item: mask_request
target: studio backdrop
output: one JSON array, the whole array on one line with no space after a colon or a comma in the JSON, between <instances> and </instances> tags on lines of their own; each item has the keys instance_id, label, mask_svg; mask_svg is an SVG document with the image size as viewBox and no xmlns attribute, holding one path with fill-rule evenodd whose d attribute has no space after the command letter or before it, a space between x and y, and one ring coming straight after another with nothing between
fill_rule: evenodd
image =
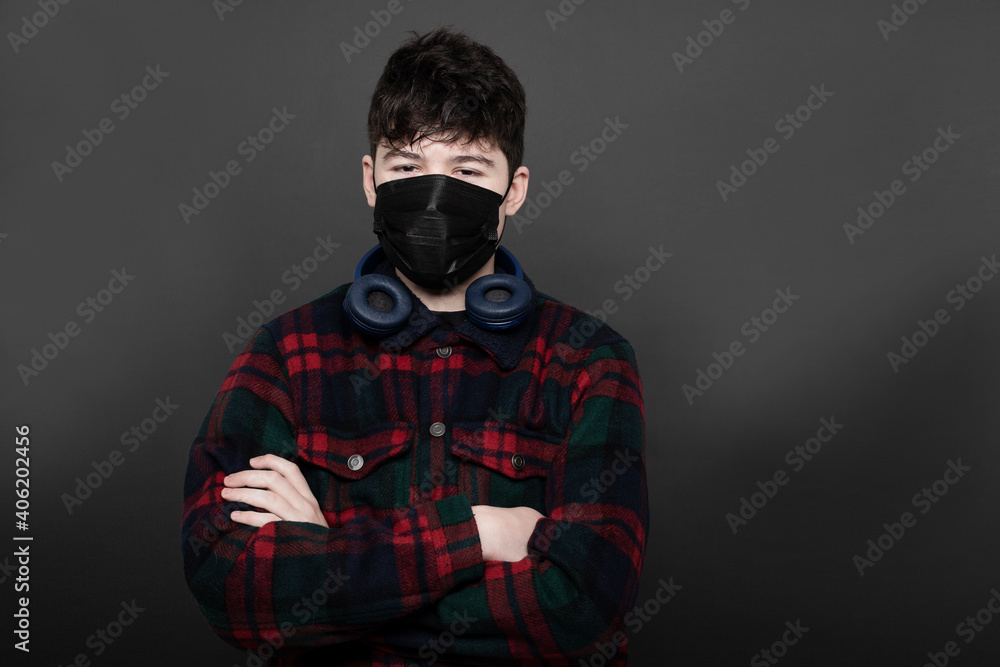
<instances>
[{"instance_id":1,"label":"studio backdrop","mask_svg":"<svg viewBox=\"0 0 1000 667\"><path fill-rule=\"evenodd\" d=\"M184 582L180 545L182 484L189 448L226 372L256 326L351 281L357 260L377 242L361 185L368 104L387 56L413 32L449 24L491 47L516 71L527 91L528 201L506 224L503 240L541 291L603 319L632 343L642 381L651 524L639 597L620 637L637 665L986 665L1000 655L1000 469L998 147L1000 5L986 0L809 1L713 0L684 2L555 0L477 3L427 0L348 2L8 0L1 5L0 253L4 542L0 554L4 665L251 665L255 659L214 636ZM585 664L599 667L618 646L605 645Z\"/></svg>"}]
</instances>

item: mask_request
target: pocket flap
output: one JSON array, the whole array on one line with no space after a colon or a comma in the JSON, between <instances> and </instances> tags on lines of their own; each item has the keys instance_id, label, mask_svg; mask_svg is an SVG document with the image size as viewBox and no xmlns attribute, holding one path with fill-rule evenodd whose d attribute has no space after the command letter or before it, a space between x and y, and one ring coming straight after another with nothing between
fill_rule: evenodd
<instances>
[{"instance_id":1,"label":"pocket flap","mask_svg":"<svg viewBox=\"0 0 1000 667\"><path fill-rule=\"evenodd\" d=\"M502 422L486 421L487 422L459 423L453 424L452 433L451 452L457 456L488 468L514 479L542 476L547 476L552 462L558 453L560 446L558 442L550 442L543 433L524 429L515 425Z\"/></svg>"},{"instance_id":2,"label":"pocket flap","mask_svg":"<svg viewBox=\"0 0 1000 667\"><path fill-rule=\"evenodd\" d=\"M386 461L410 449L415 431L414 426L408 422L384 422L359 433L326 426L304 428L300 430L297 440L299 456L308 462L326 469L341 477L354 480L364 478Z\"/></svg>"}]
</instances>

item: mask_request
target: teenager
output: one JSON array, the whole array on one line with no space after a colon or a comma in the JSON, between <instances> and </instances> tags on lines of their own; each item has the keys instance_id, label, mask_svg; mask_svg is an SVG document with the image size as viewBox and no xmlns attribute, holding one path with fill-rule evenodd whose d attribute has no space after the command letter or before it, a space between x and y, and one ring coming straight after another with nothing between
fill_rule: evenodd
<instances>
[{"instance_id":1,"label":"teenager","mask_svg":"<svg viewBox=\"0 0 1000 667\"><path fill-rule=\"evenodd\" d=\"M623 619L635 604L648 528L642 390L633 349L623 336L596 318L538 291L513 255L499 244L506 220L525 202L530 172L522 164L525 109L524 90L513 71L491 49L449 29L438 29L408 41L390 56L372 97L368 125L371 152L362 159L362 186L373 214L377 244L359 263L354 280L261 326L234 362L191 448L185 483L182 544L187 582L212 628L224 639L273 665L573 665L599 654L604 665L628 665Z\"/></svg>"}]
</instances>

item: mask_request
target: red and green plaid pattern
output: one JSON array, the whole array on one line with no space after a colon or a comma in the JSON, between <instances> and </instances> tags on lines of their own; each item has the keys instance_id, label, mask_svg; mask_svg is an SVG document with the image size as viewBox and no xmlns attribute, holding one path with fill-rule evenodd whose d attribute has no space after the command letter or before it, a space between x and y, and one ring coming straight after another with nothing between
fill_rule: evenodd
<instances>
[{"instance_id":1,"label":"red and green plaid pattern","mask_svg":"<svg viewBox=\"0 0 1000 667\"><path fill-rule=\"evenodd\" d=\"M414 296L414 313L402 331L382 341L357 333L341 306L349 284L263 325L236 358L192 446L185 480L182 547L187 581L211 627L223 639L277 665L576 665L624 630L623 617L635 604L648 528L642 389L632 348L622 336L585 313L540 293L527 278L536 305L530 317L511 330L488 332L467 323L448 328ZM249 458L271 452L297 462L331 526L281 520L256 529L228 520L230 510L255 508L222 500L223 476L249 468ZM529 544L529 556L518 563L484 561L471 505L530 506L542 513ZM627 645L604 665L627 665ZM433 435L430 425L442 422L444 433Z\"/></svg>"}]
</instances>

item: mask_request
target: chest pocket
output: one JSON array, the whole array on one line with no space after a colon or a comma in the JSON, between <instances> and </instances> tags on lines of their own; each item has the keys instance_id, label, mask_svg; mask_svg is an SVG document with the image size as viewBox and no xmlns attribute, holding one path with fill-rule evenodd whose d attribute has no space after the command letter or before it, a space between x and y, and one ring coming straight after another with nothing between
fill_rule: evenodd
<instances>
[{"instance_id":1,"label":"chest pocket","mask_svg":"<svg viewBox=\"0 0 1000 667\"><path fill-rule=\"evenodd\" d=\"M524 429L515 425L502 422L456 422L452 427L451 452L458 460L457 481L459 492L468 494L472 504L487 504L505 507L530 506L544 513L546 483L562 445L548 434Z\"/></svg>"},{"instance_id":2,"label":"chest pocket","mask_svg":"<svg viewBox=\"0 0 1000 667\"><path fill-rule=\"evenodd\" d=\"M388 508L407 503L410 472L410 458L403 455L413 447L415 429L411 423L391 421L379 424L359 433L328 426L302 428L297 436L298 456L309 465L303 467L303 473L324 512L340 513L347 512L355 513Z\"/></svg>"}]
</instances>

